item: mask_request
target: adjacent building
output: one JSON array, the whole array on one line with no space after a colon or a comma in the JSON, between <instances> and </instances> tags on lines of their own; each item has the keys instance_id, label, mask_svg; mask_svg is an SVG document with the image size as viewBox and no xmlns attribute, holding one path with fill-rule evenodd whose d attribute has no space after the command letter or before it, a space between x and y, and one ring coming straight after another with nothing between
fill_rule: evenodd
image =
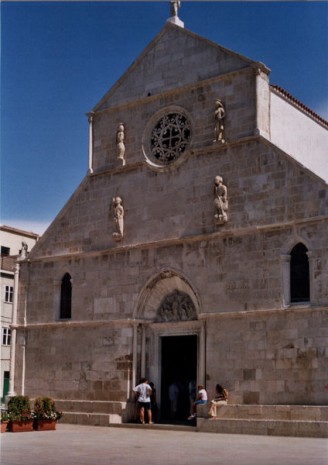
<instances>
[{"instance_id":1,"label":"adjacent building","mask_svg":"<svg viewBox=\"0 0 328 465\"><path fill-rule=\"evenodd\" d=\"M0 383L1 403L3 404L9 388L10 364L11 338L11 327L13 311L15 263L20 254L25 248L27 252L32 249L40 235L34 233L25 231L5 225L0 225L1 266L0 286L1 290L1 379Z\"/></svg>"}]
</instances>

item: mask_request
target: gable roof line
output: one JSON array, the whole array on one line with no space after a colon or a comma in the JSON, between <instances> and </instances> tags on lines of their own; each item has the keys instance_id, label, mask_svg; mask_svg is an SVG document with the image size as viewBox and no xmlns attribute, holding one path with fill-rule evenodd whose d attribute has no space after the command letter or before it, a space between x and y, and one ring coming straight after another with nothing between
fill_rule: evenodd
<instances>
[{"instance_id":1,"label":"gable roof line","mask_svg":"<svg viewBox=\"0 0 328 465\"><path fill-rule=\"evenodd\" d=\"M209 46L214 47L228 54L245 62L251 66L255 65L268 75L270 71L263 63L255 61L224 47L189 30L173 24L169 22L167 22L156 36L151 41L115 83L106 93L101 99L93 108L90 112L96 112L108 99L132 72L147 54L166 32L170 28L178 31L181 33L186 34L209 45Z\"/></svg>"}]
</instances>

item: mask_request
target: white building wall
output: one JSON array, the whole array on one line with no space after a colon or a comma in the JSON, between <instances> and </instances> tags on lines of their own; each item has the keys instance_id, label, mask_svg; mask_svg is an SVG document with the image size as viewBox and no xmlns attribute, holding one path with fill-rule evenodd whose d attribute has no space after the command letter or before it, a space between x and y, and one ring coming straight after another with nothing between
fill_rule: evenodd
<instances>
[{"instance_id":1,"label":"white building wall","mask_svg":"<svg viewBox=\"0 0 328 465\"><path fill-rule=\"evenodd\" d=\"M34 233L21 230L8 226L2 225L4 226L0 226L0 246L10 247L10 255L18 255L20 250L22 247L22 241L26 242L28 246L28 251L30 251L37 241L40 236Z\"/></svg>"},{"instance_id":2,"label":"white building wall","mask_svg":"<svg viewBox=\"0 0 328 465\"><path fill-rule=\"evenodd\" d=\"M11 346L3 343L9 341L4 341L3 332L4 329L9 330L12 322L13 303L6 295L6 287L12 288L13 293L14 291L14 268L16 259L15 256L17 256L22 247L22 242L27 243L29 252L33 248L39 237L39 235L31 232L21 230L4 225L0 227L0 245L10 249L9 256L1 257L0 290L0 296L1 314L0 323L1 351L0 355L1 359L0 380L0 399L3 395L4 381L4 373L10 371L10 362Z\"/></svg>"},{"instance_id":3,"label":"white building wall","mask_svg":"<svg viewBox=\"0 0 328 465\"><path fill-rule=\"evenodd\" d=\"M270 112L271 128L271 141L288 154L328 183L328 131L324 126L317 122L284 98L271 90Z\"/></svg>"}]
</instances>

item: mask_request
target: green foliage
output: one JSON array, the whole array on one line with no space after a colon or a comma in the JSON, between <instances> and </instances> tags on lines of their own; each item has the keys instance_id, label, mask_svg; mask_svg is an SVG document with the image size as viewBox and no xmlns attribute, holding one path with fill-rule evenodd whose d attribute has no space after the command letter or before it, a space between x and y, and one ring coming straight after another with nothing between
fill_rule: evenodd
<instances>
[{"instance_id":1,"label":"green foliage","mask_svg":"<svg viewBox=\"0 0 328 465\"><path fill-rule=\"evenodd\" d=\"M62 417L62 413L56 410L56 406L54 400L48 397L39 397L35 399L34 404L33 418L37 420L51 420L49 419L57 420Z\"/></svg>"},{"instance_id":2,"label":"green foliage","mask_svg":"<svg viewBox=\"0 0 328 465\"><path fill-rule=\"evenodd\" d=\"M11 420L22 421L31 420L32 416L30 402L29 398L26 396L14 396L9 400L8 405L8 415Z\"/></svg>"},{"instance_id":3,"label":"green foliage","mask_svg":"<svg viewBox=\"0 0 328 465\"><path fill-rule=\"evenodd\" d=\"M10 420L10 417L7 411L3 410L1 410L0 417L0 421L2 422L6 422Z\"/></svg>"}]
</instances>

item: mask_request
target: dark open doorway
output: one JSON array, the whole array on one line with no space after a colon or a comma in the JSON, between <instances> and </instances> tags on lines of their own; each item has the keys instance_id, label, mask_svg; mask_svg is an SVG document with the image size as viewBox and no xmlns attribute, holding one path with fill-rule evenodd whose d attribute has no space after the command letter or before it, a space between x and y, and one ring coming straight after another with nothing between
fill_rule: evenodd
<instances>
[{"instance_id":1,"label":"dark open doorway","mask_svg":"<svg viewBox=\"0 0 328 465\"><path fill-rule=\"evenodd\" d=\"M185 421L189 415L190 409L189 393L188 386L191 381L196 381L197 377L197 335L191 335L189 336L167 336L161 338L161 408L160 417L161 421L174 423L178 422ZM176 405L171 402L169 393L171 390L171 397L175 392L177 399Z\"/></svg>"}]
</instances>

